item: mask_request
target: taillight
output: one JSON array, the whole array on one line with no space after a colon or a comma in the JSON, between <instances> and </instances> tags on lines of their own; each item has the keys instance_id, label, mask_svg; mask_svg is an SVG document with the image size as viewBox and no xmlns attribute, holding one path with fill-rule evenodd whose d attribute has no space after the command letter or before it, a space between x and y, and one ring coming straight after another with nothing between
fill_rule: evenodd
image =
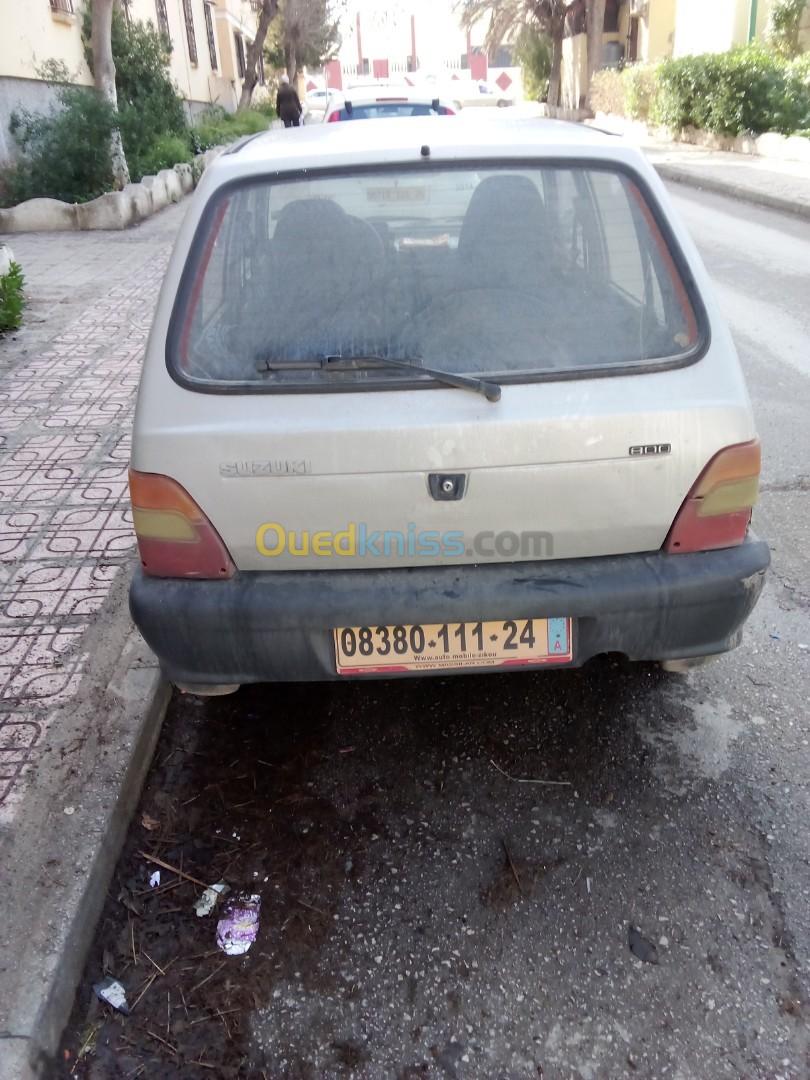
<instances>
[{"instance_id":1,"label":"taillight","mask_svg":"<svg viewBox=\"0 0 810 1080\"><path fill-rule=\"evenodd\" d=\"M130 469L129 482L134 524L144 574L157 577L200 578L208 579L229 578L235 573L235 567L220 536L187 491L173 479L160 474L138 472Z\"/></svg>"},{"instance_id":2,"label":"taillight","mask_svg":"<svg viewBox=\"0 0 810 1080\"><path fill-rule=\"evenodd\" d=\"M455 110L447 106L440 106L439 111L439 115L456 115Z\"/></svg>"},{"instance_id":3,"label":"taillight","mask_svg":"<svg viewBox=\"0 0 810 1080\"><path fill-rule=\"evenodd\" d=\"M761 459L760 441L756 439L749 442L728 447L717 453L705 467L679 510L664 544L664 551L671 553L705 551L735 546L743 542L750 522L752 509L757 500Z\"/></svg>"},{"instance_id":4,"label":"taillight","mask_svg":"<svg viewBox=\"0 0 810 1080\"><path fill-rule=\"evenodd\" d=\"M341 110L334 110L329 116L327 120L328 123L337 122L341 120Z\"/></svg>"}]
</instances>

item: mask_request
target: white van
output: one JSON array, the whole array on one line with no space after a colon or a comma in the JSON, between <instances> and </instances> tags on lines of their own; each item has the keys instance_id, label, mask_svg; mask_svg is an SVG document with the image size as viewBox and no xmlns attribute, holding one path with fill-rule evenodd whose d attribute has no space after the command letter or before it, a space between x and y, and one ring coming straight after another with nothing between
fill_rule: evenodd
<instances>
[{"instance_id":1,"label":"white van","mask_svg":"<svg viewBox=\"0 0 810 1080\"><path fill-rule=\"evenodd\" d=\"M170 680L198 693L226 692L243 683L580 665L604 652L675 666L734 648L762 587L770 552L748 529L758 484L760 449L739 362L704 268L654 171L634 148L580 126L536 120L481 125L453 117L338 124L255 136L225 154L206 172L189 208L166 275L146 354L134 428L131 494L141 565L130 588L132 615Z\"/></svg>"}]
</instances>

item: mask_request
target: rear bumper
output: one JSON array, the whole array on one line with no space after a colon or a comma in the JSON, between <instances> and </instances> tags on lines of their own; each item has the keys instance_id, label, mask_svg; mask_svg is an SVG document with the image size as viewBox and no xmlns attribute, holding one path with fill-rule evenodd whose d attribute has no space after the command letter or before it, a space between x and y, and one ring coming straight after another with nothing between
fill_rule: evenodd
<instances>
[{"instance_id":1,"label":"rear bumper","mask_svg":"<svg viewBox=\"0 0 810 1080\"><path fill-rule=\"evenodd\" d=\"M147 578L137 571L130 590L132 617L171 681L186 683L235 683L336 679L332 628L342 626L430 623L565 616L573 617L574 667L606 651L622 653L632 660L680 659L724 652L739 644L742 626L758 599L769 562L769 548L752 536L741 546L716 552L670 555L659 553L542 562L397 569L243 573L226 582Z\"/></svg>"}]
</instances>

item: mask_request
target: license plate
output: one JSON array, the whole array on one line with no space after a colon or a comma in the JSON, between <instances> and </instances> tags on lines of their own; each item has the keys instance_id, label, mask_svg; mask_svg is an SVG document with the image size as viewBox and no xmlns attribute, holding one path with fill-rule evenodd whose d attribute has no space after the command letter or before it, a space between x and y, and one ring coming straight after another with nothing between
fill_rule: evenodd
<instances>
[{"instance_id":1,"label":"license plate","mask_svg":"<svg viewBox=\"0 0 810 1080\"><path fill-rule=\"evenodd\" d=\"M479 622L347 627L334 629L337 672L344 675L481 667L507 667L571 662L572 658L571 620L567 618L541 618Z\"/></svg>"}]
</instances>

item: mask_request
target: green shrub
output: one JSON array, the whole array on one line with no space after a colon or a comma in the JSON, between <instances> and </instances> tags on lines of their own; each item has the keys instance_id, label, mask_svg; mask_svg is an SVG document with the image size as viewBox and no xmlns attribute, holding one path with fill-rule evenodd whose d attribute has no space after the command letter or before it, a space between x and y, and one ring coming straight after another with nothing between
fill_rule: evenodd
<instances>
[{"instance_id":1,"label":"green shrub","mask_svg":"<svg viewBox=\"0 0 810 1080\"><path fill-rule=\"evenodd\" d=\"M140 158L140 163L143 170L142 175L156 175L161 169L170 169L176 164L191 161L192 155L188 139L173 134L165 134L158 137L149 149Z\"/></svg>"},{"instance_id":2,"label":"green shrub","mask_svg":"<svg viewBox=\"0 0 810 1080\"><path fill-rule=\"evenodd\" d=\"M251 107L251 111L257 112L263 115L269 120L275 119L277 114L272 98L269 96L263 99L255 101Z\"/></svg>"},{"instance_id":3,"label":"green shrub","mask_svg":"<svg viewBox=\"0 0 810 1080\"><path fill-rule=\"evenodd\" d=\"M116 8L113 17L111 40L115 65L120 129L131 179L135 181L154 171L155 149L165 136L174 135L188 143L188 125L185 105L170 76L169 67L171 52L171 43L149 23L125 19ZM92 71L92 52L90 48L91 8L89 4L85 9L82 31L87 61Z\"/></svg>"},{"instance_id":4,"label":"green shrub","mask_svg":"<svg viewBox=\"0 0 810 1080\"><path fill-rule=\"evenodd\" d=\"M658 84L658 77L657 64L635 64L625 68L622 73L622 81L624 89L625 113L630 119L646 121L649 117Z\"/></svg>"},{"instance_id":5,"label":"green shrub","mask_svg":"<svg viewBox=\"0 0 810 1080\"><path fill-rule=\"evenodd\" d=\"M21 323L25 302L23 290L24 286L24 279L21 268L17 262L11 262L8 272L0 277L0 333L18 329Z\"/></svg>"},{"instance_id":6,"label":"green shrub","mask_svg":"<svg viewBox=\"0 0 810 1080\"><path fill-rule=\"evenodd\" d=\"M269 120L267 114L252 109L230 114L219 106L213 106L201 114L191 129L191 141L195 152L200 153L213 147L228 144L245 135L257 133L269 129Z\"/></svg>"},{"instance_id":7,"label":"green shrub","mask_svg":"<svg viewBox=\"0 0 810 1080\"><path fill-rule=\"evenodd\" d=\"M115 113L106 102L90 88L64 87L58 91L58 103L45 113L37 113L22 109L13 111L9 127L21 151L19 162L2 173L3 203L9 206L33 197L49 197L69 202L85 202L111 189L113 184L110 161L110 138L115 125Z\"/></svg>"},{"instance_id":8,"label":"green shrub","mask_svg":"<svg viewBox=\"0 0 810 1080\"><path fill-rule=\"evenodd\" d=\"M534 101L545 101L548 94L548 87L551 68L551 41L548 36L527 25L521 31L516 41L515 56L522 69L524 88L526 97Z\"/></svg>"},{"instance_id":9,"label":"green shrub","mask_svg":"<svg viewBox=\"0 0 810 1080\"><path fill-rule=\"evenodd\" d=\"M791 66L776 54L755 44L720 54L705 54L664 61L658 66L657 88L653 98L652 117L657 122L676 129L689 125L718 133L736 135L745 132L759 133L770 131L789 133L802 127L810 109L810 88L803 86L800 77L791 74Z\"/></svg>"},{"instance_id":10,"label":"green shrub","mask_svg":"<svg viewBox=\"0 0 810 1080\"><path fill-rule=\"evenodd\" d=\"M593 76L590 91L590 103L594 111L623 116L625 115L625 85L622 72L617 68L608 68L597 71Z\"/></svg>"}]
</instances>

